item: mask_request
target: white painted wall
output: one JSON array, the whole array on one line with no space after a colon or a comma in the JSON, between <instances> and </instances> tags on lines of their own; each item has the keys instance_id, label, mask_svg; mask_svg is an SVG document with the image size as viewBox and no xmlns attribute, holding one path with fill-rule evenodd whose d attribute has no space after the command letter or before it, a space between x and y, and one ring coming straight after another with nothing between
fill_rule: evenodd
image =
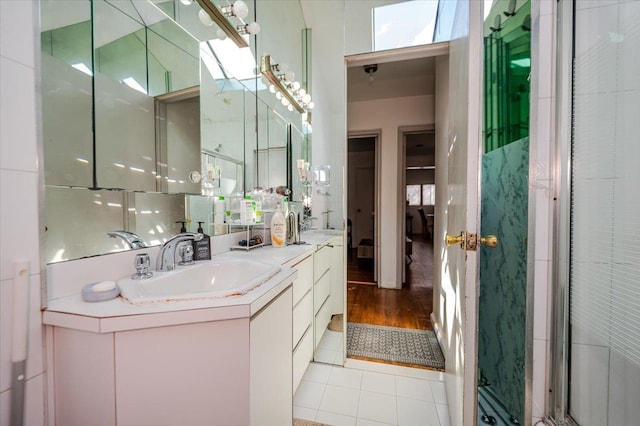
<instances>
[{"instance_id":1,"label":"white painted wall","mask_svg":"<svg viewBox=\"0 0 640 426\"><path fill-rule=\"evenodd\" d=\"M312 165L331 165L331 186L328 190L330 197L313 195L312 215L318 219L313 222L314 226L325 227L326 216L321 211L334 210L329 216L330 227L341 229L346 226L345 207L343 200L344 172L346 152L346 103L344 53L345 28L343 22L345 4L343 0L303 0L302 7L307 27L311 29L312 55L312 81L311 94L316 106L312 113Z\"/></svg>"},{"instance_id":2,"label":"white painted wall","mask_svg":"<svg viewBox=\"0 0 640 426\"><path fill-rule=\"evenodd\" d=\"M373 33L372 29L373 15L373 8L390 4L397 3L399 0L363 0L353 1L345 0L345 22L349 24L345 26L345 55L349 55L361 53L365 53L373 51Z\"/></svg>"},{"instance_id":3,"label":"white painted wall","mask_svg":"<svg viewBox=\"0 0 640 426\"><path fill-rule=\"evenodd\" d=\"M24 420L24 425L44 425L44 382L43 343L40 311L41 287L43 282L40 241L41 228L40 215L42 181L39 172L42 166L42 156L38 119L40 101L37 52L39 51L38 6L36 1L6 0L0 3L0 221L0 426L9 425L11 389L11 359L13 315L14 309L23 308L12 304L13 270L13 261L24 260L29 262L29 288L30 294L28 306L29 318Z\"/></svg>"},{"instance_id":4,"label":"white painted wall","mask_svg":"<svg viewBox=\"0 0 640 426\"><path fill-rule=\"evenodd\" d=\"M403 161L399 156L398 144L403 143L398 138L398 127L428 125L435 123L434 101L435 97L431 95L408 97L384 99L372 101L355 102L349 103L348 108L349 132L362 131L381 130L380 150L379 154L382 159L382 166L380 172L381 188L380 235L377 240L380 256L380 274L378 282L381 287L388 288L402 288L401 270L397 266L400 253L395 249L400 238L396 224L400 222L404 223L404 218L398 217L398 190L400 186L398 168ZM400 199L405 199L402 193Z\"/></svg>"}]
</instances>

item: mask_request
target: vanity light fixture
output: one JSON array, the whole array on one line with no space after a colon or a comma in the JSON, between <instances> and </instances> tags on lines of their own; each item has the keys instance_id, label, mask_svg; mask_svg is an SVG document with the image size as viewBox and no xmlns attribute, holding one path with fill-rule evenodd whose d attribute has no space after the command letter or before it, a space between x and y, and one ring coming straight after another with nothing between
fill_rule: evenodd
<instances>
[{"instance_id":1,"label":"vanity light fixture","mask_svg":"<svg viewBox=\"0 0 640 426\"><path fill-rule=\"evenodd\" d=\"M241 35L255 35L260 31L260 27L257 22L253 22L246 24L242 21L248 14L249 10L245 2L241 0L236 0L233 4L219 8L209 0L196 0L202 9L199 12L199 20L206 26L211 26L214 22L222 31L217 32L218 38L223 39L228 36L240 48L249 46L247 42ZM234 26L228 19L234 17L240 19L241 25Z\"/></svg>"},{"instance_id":2,"label":"vanity light fixture","mask_svg":"<svg viewBox=\"0 0 640 426\"><path fill-rule=\"evenodd\" d=\"M277 64L272 64L270 55L266 55L261 58L261 62L260 71L270 84L269 89L270 93L275 93L276 98L282 102L283 106L287 107L291 112L294 109L303 114L314 108L314 104L309 94L301 87L300 83L294 80L295 76L293 72L287 70Z\"/></svg>"}]
</instances>

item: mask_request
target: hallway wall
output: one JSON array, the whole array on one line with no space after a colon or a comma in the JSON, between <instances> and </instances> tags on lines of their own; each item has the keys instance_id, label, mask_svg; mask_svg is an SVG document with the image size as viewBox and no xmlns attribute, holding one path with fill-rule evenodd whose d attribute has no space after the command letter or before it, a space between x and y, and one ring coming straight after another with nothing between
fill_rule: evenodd
<instances>
[{"instance_id":1,"label":"hallway wall","mask_svg":"<svg viewBox=\"0 0 640 426\"><path fill-rule=\"evenodd\" d=\"M41 287L43 282L40 241L40 209L42 184L39 173L42 164L38 130L39 92L38 60L35 52L39 51L38 6L36 1L12 0L1 0L0 5L0 130L0 342L0 426L10 425L12 347L14 310L24 308L13 304L13 261L29 261L29 288L28 313L28 346L26 371L24 425L44 425L44 404L45 374L43 356L43 341L40 309L41 299Z\"/></svg>"},{"instance_id":2,"label":"hallway wall","mask_svg":"<svg viewBox=\"0 0 640 426\"><path fill-rule=\"evenodd\" d=\"M398 203L404 201L404 193L398 194L401 176L399 170L403 160L398 155L402 152L398 148L399 140L398 127L428 125L435 123L435 98L433 95L417 96L348 103L348 132L381 130L380 151L381 165L380 176L381 188L380 235L378 239L380 258L380 274L378 282L381 287L388 288L401 288L402 284L401 269L397 267L401 253L399 249L400 236L404 233L404 220L400 217L401 209Z\"/></svg>"}]
</instances>

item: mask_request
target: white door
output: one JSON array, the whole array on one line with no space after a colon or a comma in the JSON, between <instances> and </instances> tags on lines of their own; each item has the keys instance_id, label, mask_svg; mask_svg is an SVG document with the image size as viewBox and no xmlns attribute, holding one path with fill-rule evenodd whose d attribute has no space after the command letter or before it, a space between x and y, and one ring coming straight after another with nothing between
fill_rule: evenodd
<instances>
[{"instance_id":1,"label":"white door","mask_svg":"<svg viewBox=\"0 0 640 426\"><path fill-rule=\"evenodd\" d=\"M449 69L448 154L447 203L444 230L449 236L479 233L479 168L481 152L481 92L482 70L482 2L470 1L459 1L457 8L453 34L450 43ZM477 409L476 394L477 344L478 252L455 244L449 246L442 244L442 277L440 319L443 330L443 344L446 356L446 384L452 425L475 426Z\"/></svg>"}]
</instances>

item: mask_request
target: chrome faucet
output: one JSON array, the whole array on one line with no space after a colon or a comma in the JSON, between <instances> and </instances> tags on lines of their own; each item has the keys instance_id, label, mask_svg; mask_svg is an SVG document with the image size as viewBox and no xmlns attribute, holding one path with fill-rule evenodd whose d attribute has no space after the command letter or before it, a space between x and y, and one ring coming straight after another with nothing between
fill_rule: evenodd
<instances>
[{"instance_id":1,"label":"chrome faucet","mask_svg":"<svg viewBox=\"0 0 640 426\"><path fill-rule=\"evenodd\" d=\"M197 241L201 240L203 238L203 234L199 233L194 233L186 232L175 235L165 242L158 253L156 264L156 271L161 272L171 271L175 269L175 259L177 248L181 242L190 240Z\"/></svg>"},{"instance_id":2,"label":"chrome faucet","mask_svg":"<svg viewBox=\"0 0 640 426\"><path fill-rule=\"evenodd\" d=\"M312 225L311 221L313 220L317 220L317 218L312 216L304 216L302 220L300 222L300 227L301 231L306 231L310 229Z\"/></svg>"},{"instance_id":3,"label":"chrome faucet","mask_svg":"<svg viewBox=\"0 0 640 426\"><path fill-rule=\"evenodd\" d=\"M295 211L294 206L292 205L287 215L286 220L286 244L300 244L300 224L298 219L298 215Z\"/></svg>"},{"instance_id":4,"label":"chrome faucet","mask_svg":"<svg viewBox=\"0 0 640 426\"><path fill-rule=\"evenodd\" d=\"M131 249L135 249L148 247L148 245L141 237L134 233L129 231L121 230L117 230L115 231L111 231L107 232L108 236L112 238L121 238Z\"/></svg>"}]
</instances>

